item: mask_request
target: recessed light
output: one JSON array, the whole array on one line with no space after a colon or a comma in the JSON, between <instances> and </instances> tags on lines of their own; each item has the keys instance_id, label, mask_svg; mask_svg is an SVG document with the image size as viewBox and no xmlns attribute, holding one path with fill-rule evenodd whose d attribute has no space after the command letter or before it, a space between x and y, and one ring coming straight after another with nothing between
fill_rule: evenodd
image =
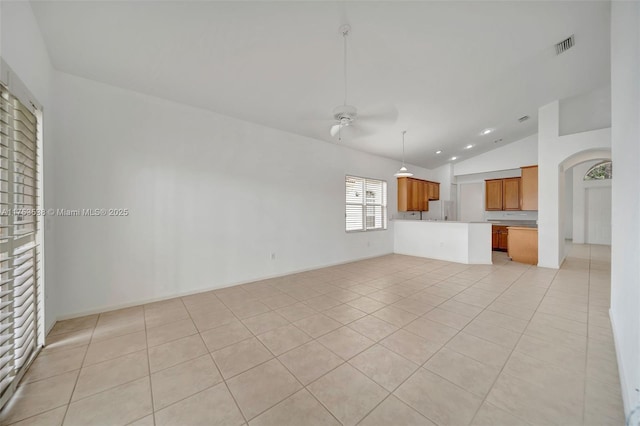
<instances>
[{"instance_id":1,"label":"recessed light","mask_svg":"<svg viewBox=\"0 0 640 426\"><path fill-rule=\"evenodd\" d=\"M482 130L480 134L482 135L486 135L491 133L495 130L491 128L487 128L483 130Z\"/></svg>"},{"instance_id":2,"label":"recessed light","mask_svg":"<svg viewBox=\"0 0 640 426\"><path fill-rule=\"evenodd\" d=\"M442 150L439 150L434 153L438 154L441 154L442 152Z\"/></svg>"},{"instance_id":3,"label":"recessed light","mask_svg":"<svg viewBox=\"0 0 640 426\"><path fill-rule=\"evenodd\" d=\"M470 149L474 147L474 145L472 144L468 144L470 145L465 146L465 149Z\"/></svg>"},{"instance_id":4,"label":"recessed light","mask_svg":"<svg viewBox=\"0 0 640 426\"><path fill-rule=\"evenodd\" d=\"M453 161L457 159L457 157L455 156L450 158L452 159L451 160Z\"/></svg>"}]
</instances>

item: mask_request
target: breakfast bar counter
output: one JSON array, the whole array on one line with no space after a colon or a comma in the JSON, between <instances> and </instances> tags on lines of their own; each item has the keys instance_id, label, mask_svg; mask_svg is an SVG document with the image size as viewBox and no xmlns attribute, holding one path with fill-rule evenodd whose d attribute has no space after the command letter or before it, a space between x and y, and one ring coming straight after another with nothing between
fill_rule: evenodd
<instances>
[{"instance_id":1,"label":"breakfast bar counter","mask_svg":"<svg viewBox=\"0 0 640 426\"><path fill-rule=\"evenodd\" d=\"M491 237L491 222L466 222L411 220L395 220L393 225L394 231L394 253L423 257L467 264L492 264Z\"/></svg>"}]
</instances>

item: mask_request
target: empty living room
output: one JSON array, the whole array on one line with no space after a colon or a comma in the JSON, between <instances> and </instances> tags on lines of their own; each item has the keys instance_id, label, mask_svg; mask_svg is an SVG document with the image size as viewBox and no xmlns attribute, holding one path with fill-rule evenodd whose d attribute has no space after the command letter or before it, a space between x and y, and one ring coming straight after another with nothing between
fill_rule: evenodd
<instances>
[{"instance_id":1,"label":"empty living room","mask_svg":"<svg viewBox=\"0 0 640 426\"><path fill-rule=\"evenodd\" d=\"M268 426L435 426L640 425L640 0L505 1L135 0L0 0L0 425L30 426Z\"/></svg>"}]
</instances>

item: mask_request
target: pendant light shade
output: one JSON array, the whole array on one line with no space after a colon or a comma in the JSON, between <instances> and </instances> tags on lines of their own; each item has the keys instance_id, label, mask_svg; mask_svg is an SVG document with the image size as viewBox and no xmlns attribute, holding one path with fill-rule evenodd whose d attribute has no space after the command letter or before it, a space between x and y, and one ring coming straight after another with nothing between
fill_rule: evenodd
<instances>
[{"instance_id":1,"label":"pendant light shade","mask_svg":"<svg viewBox=\"0 0 640 426\"><path fill-rule=\"evenodd\" d=\"M403 130L402 133L402 165L400 169L393 175L396 177L409 177L413 176L413 173L409 172L405 165L404 154L405 156L405 143L404 138L407 130Z\"/></svg>"}]
</instances>

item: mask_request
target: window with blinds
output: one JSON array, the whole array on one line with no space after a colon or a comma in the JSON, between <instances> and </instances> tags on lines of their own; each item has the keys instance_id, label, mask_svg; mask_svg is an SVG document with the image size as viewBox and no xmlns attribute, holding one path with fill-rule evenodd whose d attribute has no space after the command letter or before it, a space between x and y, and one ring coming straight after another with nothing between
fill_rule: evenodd
<instances>
[{"instance_id":1,"label":"window with blinds","mask_svg":"<svg viewBox=\"0 0 640 426\"><path fill-rule=\"evenodd\" d=\"M44 339L42 322L43 316L43 297L40 281L40 248L38 231L40 227L38 177L40 127L34 113L7 90L4 86L0 85L0 406L4 405L12 395L24 371Z\"/></svg>"},{"instance_id":2,"label":"window with blinds","mask_svg":"<svg viewBox=\"0 0 640 426\"><path fill-rule=\"evenodd\" d=\"M346 231L349 232L379 230L387 229L387 182L380 180L350 176L346 176L346 210L345 214L346 222Z\"/></svg>"}]
</instances>

